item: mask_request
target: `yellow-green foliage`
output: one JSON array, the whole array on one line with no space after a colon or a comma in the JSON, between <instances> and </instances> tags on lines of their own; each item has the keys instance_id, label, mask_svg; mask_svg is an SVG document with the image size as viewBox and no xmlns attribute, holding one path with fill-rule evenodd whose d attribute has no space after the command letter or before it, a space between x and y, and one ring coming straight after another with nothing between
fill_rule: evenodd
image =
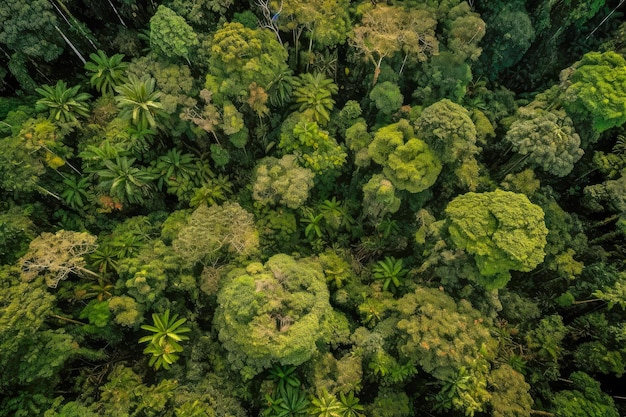
<instances>
[{"instance_id":1,"label":"yellow-green foliage","mask_svg":"<svg viewBox=\"0 0 626 417\"><path fill-rule=\"evenodd\" d=\"M561 391L555 394L552 400L552 409L557 417L618 417L619 413L612 398L603 392L599 382L583 372L574 372L569 378L572 382L572 390L567 390Z\"/></svg>"},{"instance_id":2,"label":"yellow-green foliage","mask_svg":"<svg viewBox=\"0 0 626 417\"><path fill-rule=\"evenodd\" d=\"M458 386L451 400L452 407L463 410L469 415L482 410L489 399L489 394L486 389L490 363L494 356L497 341L491 336L487 320L465 300L456 303L453 298L438 289L419 287L414 292L406 295L397 301L397 306L402 318L396 325L401 335L398 348L401 355L417 362L425 372L429 373L443 383L453 381L461 372L468 382L464 387Z\"/></svg>"},{"instance_id":3,"label":"yellow-green foliage","mask_svg":"<svg viewBox=\"0 0 626 417\"><path fill-rule=\"evenodd\" d=\"M363 204L364 212L371 218L377 218L382 217L388 213L392 214L398 211L402 201L396 196L396 189L392 183L383 175L379 174L375 174L363 187Z\"/></svg>"},{"instance_id":4,"label":"yellow-green foliage","mask_svg":"<svg viewBox=\"0 0 626 417\"><path fill-rule=\"evenodd\" d=\"M288 154L279 159L268 157L260 161L256 168L256 175L253 187L253 198L260 203L264 205L273 205L280 204L295 209L301 206L308 199L310 190L313 186L314 173L310 169L301 167L297 165L295 155Z\"/></svg>"},{"instance_id":5,"label":"yellow-green foliage","mask_svg":"<svg viewBox=\"0 0 626 417\"><path fill-rule=\"evenodd\" d=\"M168 57L183 57L188 59L191 50L199 44L198 37L191 26L186 23L184 18L178 15L172 10L160 4L155 14L150 20L150 43L158 52Z\"/></svg>"},{"instance_id":6,"label":"yellow-green foliage","mask_svg":"<svg viewBox=\"0 0 626 417\"><path fill-rule=\"evenodd\" d=\"M545 254L546 238L548 231L544 222L544 211L538 206L531 203L525 195L499 190L480 194L471 192L457 197L449 203L445 211L449 219L448 232L453 243L458 247L473 255L481 274L485 278L482 283L489 289L503 287L510 278L509 270L530 271L543 261Z\"/></svg>"},{"instance_id":7,"label":"yellow-green foliage","mask_svg":"<svg viewBox=\"0 0 626 417\"><path fill-rule=\"evenodd\" d=\"M533 401L529 393L530 385L526 383L523 375L516 371L507 364L503 364L497 369L492 371L489 377L492 395L491 399L492 413L493 417L526 417L530 415L530 410L532 409Z\"/></svg>"},{"instance_id":8,"label":"yellow-green foliage","mask_svg":"<svg viewBox=\"0 0 626 417\"><path fill-rule=\"evenodd\" d=\"M306 120L306 113L296 114L294 118L285 122L283 126L279 147L286 153L292 152L299 156L299 160L304 167L311 169L314 173L319 174L339 168L345 163L347 155L344 150L328 132L320 128L316 122L311 122ZM290 129L292 122L296 122L292 129Z\"/></svg>"},{"instance_id":9,"label":"yellow-green foliage","mask_svg":"<svg viewBox=\"0 0 626 417\"><path fill-rule=\"evenodd\" d=\"M400 190L406 190L412 193L420 192L427 189L434 184L442 168L439 158L433 153L425 142L415 137L413 129L405 119L397 123L383 127L376 132L373 140L368 147L368 152L373 161L383 166L383 172L396 188Z\"/></svg>"},{"instance_id":10,"label":"yellow-green foliage","mask_svg":"<svg viewBox=\"0 0 626 417\"><path fill-rule=\"evenodd\" d=\"M259 86L267 90L278 75L289 71L286 63L287 57L287 52L271 32L261 28L255 29L246 28L240 23L227 23L214 33L211 48L211 55L209 61L210 74L214 76L214 84L217 88L206 87L214 93L220 93L227 97L247 97L249 93L249 86L254 82Z\"/></svg>"},{"instance_id":11,"label":"yellow-green foliage","mask_svg":"<svg viewBox=\"0 0 626 417\"><path fill-rule=\"evenodd\" d=\"M584 118L590 117L595 131L602 132L613 127L620 126L626 121L626 109L623 104L626 99L626 60L620 55L614 52L591 52L584 55L582 60L573 65L574 71L567 80L568 87L565 91L565 100L566 109L574 115Z\"/></svg>"},{"instance_id":12,"label":"yellow-green foliage","mask_svg":"<svg viewBox=\"0 0 626 417\"><path fill-rule=\"evenodd\" d=\"M318 350L317 343L329 343L330 337L323 325L333 311L329 303L329 294L322 268L318 262L310 258L297 260L285 254L279 254L270 258L265 265L258 263L251 264L245 269L237 269L228 274L222 287L218 294L218 308L215 314L214 324L223 347L228 351L230 364L246 378L250 378L277 363L284 365L299 365L310 359Z\"/></svg>"},{"instance_id":13,"label":"yellow-green foliage","mask_svg":"<svg viewBox=\"0 0 626 417\"><path fill-rule=\"evenodd\" d=\"M345 142L347 146L354 154L354 164L360 167L365 167L369 166L371 159L368 152L368 146L373 139L367 130L367 124L365 120L359 117L355 123L346 129L345 136Z\"/></svg>"},{"instance_id":14,"label":"yellow-green foliage","mask_svg":"<svg viewBox=\"0 0 626 417\"><path fill-rule=\"evenodd\" d=\"M127 292L131 296L138 302L145 305L149 305L157 301L174 282L172 278L180 272L181 264L180 257L160 240L152 240L135 255L127 257L120 261L118 271ZM133 317L128 316L123 320L129 320ZM130 306L119 308L128 309ZM130 321L124 324L129 325Z\"/></svg>"},{"instance_id":15,"label":"yellow-green foliage","mask_svg":"<svg viewBox=\"0 0 626 417\"><path fill-rule=\"evenodd\" d=\"M186 226L181 228L176 239L172 243L174 251L181 256L188 266L192 266L197 262L205 263L218 259L224 252L240 256L248 256L255 253L258 249L259 243L258 233L254 225L253 216L244 209L237 203L227 202L220 206L216 205L209 207L201 204L191 215Z\"/></svg>"}]
</instances>

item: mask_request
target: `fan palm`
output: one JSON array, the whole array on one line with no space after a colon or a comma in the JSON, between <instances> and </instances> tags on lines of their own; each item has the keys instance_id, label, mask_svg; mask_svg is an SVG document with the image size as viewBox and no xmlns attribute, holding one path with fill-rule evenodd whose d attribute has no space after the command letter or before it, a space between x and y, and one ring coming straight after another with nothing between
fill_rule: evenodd
<instances>
[{"instance_id":1,"label":"fan palm","mask_svg":"<svg viewBox=\"0 0 626 417\"><path fill-rule=\"evenodd\" d=\"M152 185L151 181L155 179L156 175L144 168L138 168L134 166L135 158L117 157L115 161L109 160L103 161L105 168L95 172L101 179L100 186L108 190L111 196L118 198L129 203L142 203L144 197L148 196L152 190Z\"/></svg>"},{"instance_id":2,"label":"fan palm","mask_svg":"<svg viewBox=\"0 0 626 417\"><path fill-rule=\"evenodd\" d=\"M154 333L139 339L139 343L149 343L145 349L143 354L151 354L149 365L154 367L158 370L162 365L165 369L169 369L170 365L178 359L178 354L184 350L179 342L190 339L186 336L181 334L192 330L186 327L181 327L187 319L183 318L177 320L177 315L175 314L170 317L170 311L166 310L162 315L152 314L153 321L154 325L142 325L141 328Z\"/></svg>"},{"instance_id":3,"label":"fan palm","mask_svg":"<svg viewBox=\"0 0 626 417\"><path fill-rule=\"evenodd\" d=\"M119 116L123 119L130 120L133 125L141 129L154 128L158 125L157 119L164 115L163 106L159 100L163 93L155 91L155 79L148 76L144 76L140 79L131 75L128 81L129 82L114 88L118 94L115 99L120 110Z\"/></svg>"},{"instance_id":4,"label":"fan palm","mask_svg":"<svg viewBox=\"0 0 626 417\"><path fill-rule=\"evenodd\" d=\"M43 97L36 101L36 107L38 111L49 110L50 114L49 116L50 120L58 122L73 122L77 121L77 115L86 117L89 113L89 108L86 102L91 96L86 93L79 93L80 87L79 85L69 88L64 81L59 80L54 87L45 85L40 88L36 88L36 91Z\"/></svg>"},{"instance_id":5,"label":"fan palm","mask_svg":"<svg viewBox=\"0 0 626 417\"><path fill-rule=\"evenodd\" d=\"M314 121L323 126L330 121L330 113L335 103L331 96L338 92L338 87L333 80L326 77L322 74L318 73L314 75L309 73L304 73L296 81L296 88L293 94L298 110L302 112L308 110L312 111Z\"/></svg>"},{"instance_id":6,"label":"fan palm","mask_svg":"<svg viewBox=\"0 0 626 417\"><path fill-rule=\"evenodd\" d=\"M399 288L402 284L402 280L409 271L403 268L403 261L400 259L396 259L393 257L385 257L385 259L377 262L373 269L373 275L375 279L383 280L383 290L387 290L390 286L395 289Z\"/></svg>"},{"instance_id":7,"label":"fan palm","mask_svg":"<svg viewBox=\"0 0 626 417\"><path fill-rule=\"evenodd\" d=\"M125 73L128 64L122 61L124 54L118 54L108 57L102 50L98 50L98 52L90 54L91 61L86 63L85 67L90 77L90 84L103 94L113 94L114 88L127 81Z\"/></svg>"}]
</instances>

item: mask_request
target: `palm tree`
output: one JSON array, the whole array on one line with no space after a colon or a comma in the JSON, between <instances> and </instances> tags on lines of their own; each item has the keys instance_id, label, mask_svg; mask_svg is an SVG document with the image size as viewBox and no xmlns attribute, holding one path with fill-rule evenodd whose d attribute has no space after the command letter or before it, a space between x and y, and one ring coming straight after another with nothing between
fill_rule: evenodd
<instances>
[{"instance_id":1,"label":"palm tree","mask_svg":"<svg viewBox=\"0 0 626 417\"><path fill-rule=\"evenodd\" d=\"M115 161L109 160L103 161L105 168L95 172L101 178L100 187L107 189L111 196L116 197L128 203L143 203L143 198L147 196L151 193L153 187L151 181L155 179L156 175L144 168L139 168L132 166L136 158L117 157Z\"/></svg>"},{"instance_id":2,"label":"palm tree","mask_svg":"<svg viewBox=\"0 0 626 417\"><path fill-rule=\"evenodd\" d=\"M86 63L85 67L90 77L90 84L103 94L113 94L114 88L127 81L125 73L128 64L122 61L124 54L116 54L108 58L104 51L98 49L98 52L90 54L91 61Z\"/></svg>"},{"instance_id":3,"label":"palm tree","mask_svg":"<svg viewBox=\"0 0 626 417\"><path fill-rule=\"evenodd\" d=\"M383 281L383 290L387 291L390 286L395 290L399 288L402 284L403 277L408 274L408 270L404 269L402 259L396 259L393 257L385 257L385 259L377 262L373 269L373 274L374 278Z\"/></svg>"},{"instance_id":4,"label":"palm tree","mask_svg":"<svg viewBox=\"0 0 626 417\"><path fill-rule=\"evenodd\" d=\"M323 388L321 395L311 398L311 405L308 411L310 415L317 417L341 417L342 406L337 400L335 396L330 394Z\"/></svg>"},{"instance_id":5,"label":"palm tree","mask_svg":"<svg viewBox=\"0 0 626 417\"><path fill-rule=\"evenodd\" d=\"M127 83L114 88L118 94L115 98L120 110L119 116L124 119L129 120L137 127L141 129L153 128L157 127L157 119L165 114L162 105L159 100L163 93L155 91L155 79L147 75L139 79L132 74Z\"/></svg>"},{"instance_id":6,"label":"palm tree","mask_svg":"<svg viewBox=\"0 0 626 417\"><path fill-rule=\"evenodd\" d=\"M59 80L54 87L46 85L35 89L42 97L36 103L36 107L38 111L49 110L50 114L49 119L56 122L77 122L77 115L85 117L89 115L89 108L86 102L91 96L86 93L79 93L80 86L75 86L69 89L64 81Z\"/></svg>"},{"instance_id":7,"label":"palm tree","mask_svg":"<svg viewBox=\"0 0 626 417\"><path fill-rule=\"evenodd\" d=\"M188 185L193 182L197 170L196 159L192 154L184 153L176 149L171 149L166 154L159 157L154 165L154 171L158 176L158 188L162 189L164 185L176 189L186 184Z\"/></svg>"},{"instance_id":8,"label":"palm tree","mask_svg":"<svg viewBox=\"0 0 626 417\"><path fill-rule=\"evenodd\" d=\"M183 318L177 320L177 314L170 316L170 312L168 308L162 315L152 314L153 321L154 325L142 325L141 328L152 332L154 334L140 338L139 343L149 342L143 353L152 355L148 364L158 370L162 365L164 369L169 369L170 365L178 359L178 353L182 352L183 348L178 342L189 340L188 336L181 334L192 331L186 327L181 327L187 319Z\"/></svg>"},{"instance_id":9,"label":"palm tree","mask_svg":"<svg viewBox=\"0 0 626 417\"><path fill-rule=\"evenodd\" d=\"M65 186L61 197L70 207L77 210L82 209L91 198L91 194L89 190L90 185L89 181L89 177L80 177L70 176L72 177L65 178L63 182L64 186Z\"/></svg>"},{"instance_id":10,"label":"palm tree","mask_svg":"<svg viewBox=\"0 0 626 417\"><path fill-rule=\"evenodd\" d=\"M330 121L330 113L335 103L331 96L338 92L338 87L332 79L326 78L323 74L319 73L314 74L306 73L300 76L295 83L297 87L293 93L298 110L302 112L308 110L312 111L314 121L319 124L324 125Z\"/></svg>"},{"instance_id":11,"label":"palm tree","mask_svg":"<svg viewBox=\"0 0 626 417\"><path fill-rule=\"evenodd\" d=\"M364 411L364 407L359 404L359 399L355 397L354 398L354 394L351 390L347 396L342 392L340 394L340 400L341 408L340 417L365 417L364 413L361 412Z\"/></svg>"}]
</instances>

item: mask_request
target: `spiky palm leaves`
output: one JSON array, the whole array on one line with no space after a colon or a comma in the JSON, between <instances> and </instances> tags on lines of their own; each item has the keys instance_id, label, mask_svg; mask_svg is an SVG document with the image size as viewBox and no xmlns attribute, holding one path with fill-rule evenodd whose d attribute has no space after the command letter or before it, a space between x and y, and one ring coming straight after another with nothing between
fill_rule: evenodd
<instances>
[{"instance_id":1,"label":"spiky palm leaves","mask_svg":"<svg viewBox=\"0 0 626 417\"><path fill-rule=\"evenodd\" d=\"M86 63L85 67L90 77L90 82L91 86L96 88L96 90L103 94L113 94L116 87L126 82L125 71L128 65L127 63L122 61L125 55L119 53L109 57L101 50L97 50L99 52L90 54L91 61Z\"/></svg>"},{"instance_id":2,"label":"spiky palm leaves","mask_svg":"<svg viewBox=\"0 0 626 417\"><path fill-rule=\"evenodd\" d=\"M77 116L88 116L89 112L87 101L91 96L86 93L79 93L80 87L79 85L69 88L64 81L59 80L54 87L46 85L35 89L42 97L36 103L37 110L41 111L45 110L49 110L50 114L49 119L56 122L77 122Z\"/></svg>"},{"instance_id":3,"label":"spiky palm leaves","mask_svg":"<svg viewBox=\"0 0 626 417\"><path fill-rule=\"evenodd\" d=\"M152 314L153 321L154 325L142 325L141 328L154 334L140 338L139 343L149 342L143 353L151 355L149 364L157 370L162 366L165 369L169 369L170 365L179 358L178 353L184 351L179 342L190 339L181 333L191 332L191 328L181 327L187 319L183 318L177 320L178 316L176 313L170 317L170 312L168 308L162 315Z\"/></svg>"},{"instance_id":4,"label":"spiky palm leaves","mask_svg":"<svg viewBox=\"0 0 626 417\"><path fill-rule=\"evenodd\" d=\"M336 102L331 97L338 92L338 87L332 79L327 78L322 74L318 73L314 75L309 73L304 73L295 81L296 87L293 93L296 105L299 111L303 112L308 110L312 111L313 120L319 124L324 125L330 121L330 112Z\"/></svg>"},{"instance_id":5,"label":"spiky palm leaves","mask_svg":"<svg viewBox=\"0 0 626 417\"><path fill-rule=\"evenodd\" d=\"M159 100L163 94L155 90L155 86L156 80L149 76L144 76L140 79L131 75L127 83L114 88L118 94L115 99L120 110L119 116L123 119L130 120L134 126L145 129L158 127L158 118L164 115L163 106Z\"/></svg>"}]
</instances>

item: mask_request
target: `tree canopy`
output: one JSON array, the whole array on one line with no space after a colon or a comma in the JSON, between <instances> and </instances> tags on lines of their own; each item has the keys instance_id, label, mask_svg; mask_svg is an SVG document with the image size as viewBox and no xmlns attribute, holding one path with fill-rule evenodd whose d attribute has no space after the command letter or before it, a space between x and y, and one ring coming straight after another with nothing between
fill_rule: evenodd
<instances>
[{"instance_id":1,"label":"tree canopy","mask_svg":"<svg viewBox=\"0 0 626 417\"><path fill-rule=\"evenodd\" d=\"M626 248L626 29L623 0L249 0L0 0L0 383L0 417L443 417L612 417L626 414Z\"/></svg>"}]
</instances>

